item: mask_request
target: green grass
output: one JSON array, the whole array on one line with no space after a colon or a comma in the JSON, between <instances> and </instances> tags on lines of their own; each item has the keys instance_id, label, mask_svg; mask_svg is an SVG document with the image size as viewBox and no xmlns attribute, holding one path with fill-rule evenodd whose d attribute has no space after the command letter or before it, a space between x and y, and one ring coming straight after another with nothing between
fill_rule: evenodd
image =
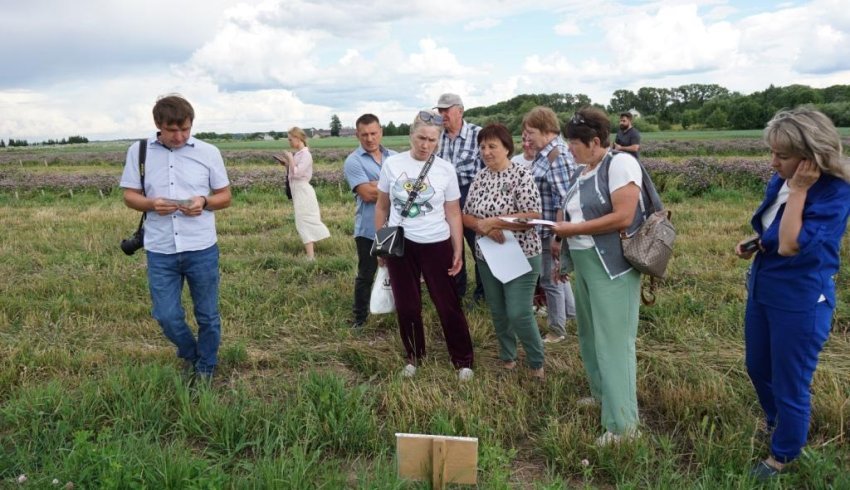
<instances>
[{"instance_id":1,"label":"green grass","mask_svg":"<svg viewBox=\"0 0 850 490\"><path fill-rule=\"evenodd\" d=\"M318 262L307 262L295 230L291 205L278 191L251 188L236 190L233 207L217 214L221 250L223 338L219 374L211 389L186 387L172 349L151 317L143 254L125 257L117 245L137 224L137 214L125 208L115 192L102 198L98 192L35 192L17 200L11 191L0 192L0 391L0 488L14 488L17 475L26 474L32 488L52 488L52 479L92 488L410 488L394 475L394 432L420 432L479 437L479 482L482 488L750 488L746 470L768 450L758 432L759 408L743 367L742 326L745 264L731 254L735 242L749 233L747 222L760 197L757 192L727 188L669 200L679 234L674 261L654 307L641 309L638 345L638 394L645 439L614 449L596 449L592 441L601 433L598 410L574 405L589 393L572 326L568 341L546 349L546 385L537 386L523 373L504 377L498 367L497 347L488 313L479 309L468 315L476 354L475 381L459 386L451 368L433 307L426 301L429 356L413 381L399 377L404 355L393 316L374 316L361 334L347 328L356 264L352 230L354 206L347 189L331 185L317 188L323 216L333 236L317 244ZM814 408L809 447L777 488L848 488L850 463L846 430L850 395L850 264L845 245L834 329L813 382Z\"/></svg>"}]
</instances>

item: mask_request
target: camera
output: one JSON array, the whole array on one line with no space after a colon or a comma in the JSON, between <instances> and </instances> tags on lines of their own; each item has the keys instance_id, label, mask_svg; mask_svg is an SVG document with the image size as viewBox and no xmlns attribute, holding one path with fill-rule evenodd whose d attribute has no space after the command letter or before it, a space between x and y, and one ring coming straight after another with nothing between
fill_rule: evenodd
<instances>
[{"instance_id":1,"label":"camera","mask_svg":"<svg viewBox=\"0 0 850 490\"><path fill-rule=\"evenodd\" d=\"M144 243L144 231L141 227L130 237L121 241L120 246L121 250L128 256L132 255L138 250L143 247Z\"/></svg>"}]
</instances>

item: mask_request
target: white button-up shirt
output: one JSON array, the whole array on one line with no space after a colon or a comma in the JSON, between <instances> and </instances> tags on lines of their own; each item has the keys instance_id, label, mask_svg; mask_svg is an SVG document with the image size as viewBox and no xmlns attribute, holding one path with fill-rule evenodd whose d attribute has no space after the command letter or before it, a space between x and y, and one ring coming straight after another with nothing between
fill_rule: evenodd
<instances>
[{"instance_id":1,"label":"white button-up shirt","mask_svg":"<svg viewBox=\"0 0 850 490\"><path fill-rule=\"evenodd\" d=\"M165 147L154 137L148 139L145 169L144 194L149 198L188 199L197 196L207 196L215 189L223 189L230 184L220 151L214 146L191 137L183 147L173 150ZM214 213L205 209L199 217L189 217L178 211L162 217L154 211L147 212L144 228L144 245L146 250L158 253L169 254L206 249L217 242ZM142 190L138 161L138 143L134 143L128 150L120 183L121 188Z\"/></svg>"}]
</instances>

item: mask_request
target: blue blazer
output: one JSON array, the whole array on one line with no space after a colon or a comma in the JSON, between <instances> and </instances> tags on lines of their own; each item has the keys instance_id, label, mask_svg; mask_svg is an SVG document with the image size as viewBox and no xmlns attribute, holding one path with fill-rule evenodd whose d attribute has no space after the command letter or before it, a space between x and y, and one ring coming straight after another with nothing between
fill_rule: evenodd
<instances>
[{"instance_id":1,"label":"blue blazer","mask_svg":"<svg viewBox=\"0 0 850 490\"><path fill-rule=\"evenodd\" d=\"M803 210L802 226L798 239L800 250L796 256L784 257L778 254L779 236L779 225L785 209L785 203L780 206L775 219L767 229L763 229L761 218L766 209L774 202L784 181L776 173L768 183L763 201L752 217L752 227L761 238L764 251L756 254L751 271L749 289L750 298L764 305L787 311L806 311L815 307L822 294L831 307L835 306L835 293L834 276L839 270L839 250L850 212L850 184L834 176L823 174L808 191Z\"/></svg>"}]
</instances>

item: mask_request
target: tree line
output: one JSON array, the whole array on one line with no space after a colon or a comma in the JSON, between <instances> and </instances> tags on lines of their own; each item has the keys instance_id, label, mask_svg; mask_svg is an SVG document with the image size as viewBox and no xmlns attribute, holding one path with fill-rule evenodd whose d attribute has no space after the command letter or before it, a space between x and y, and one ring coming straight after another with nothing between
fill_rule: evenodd
<instances>
[{"instance_id":1,"label":"tree line","mask_svg":"<svg viewBox=\"0 0 850 490\"><path fill-rule=\"evenodd\" d=\"M71 144L88 143L89 141L86 137L80 136L70 136L67 138L63 138L60 140L49 139L39 143L33 143L33 145L62 145ZM4 140L0 139L0 148L11 147L23 147L30 146L30 143L24 139L12 139L10 138L7 145Z\"/></svg>"},{"instance_id":2,"label":"tree line","mask_svg":"<svg viewBox=\"0 0 850 490\"><path fill-rule=\"evenodd\" d=\"M607 106L591 102L590 98L583 94L525 94L490 106L472 108L465 111L466 120L481 125L496 121L504 124L515 134L520 132L522 117L534 106L541 105L551 107L562 120L567 120L578 108L593 105L608 111L614 123L621 112L636 111L641 115L634 123L642 131L681 129L761 129L778 110L806 104L813 105L830 117L837 126L850 126L850 85L836 85L822 89L797 84L784 87L771 86L764 90L747 95L731 91L717 84L689 84L673 88L642 87L635 92L628 90L618 90L614 92Z\"/></svg>"}]
</instances>

